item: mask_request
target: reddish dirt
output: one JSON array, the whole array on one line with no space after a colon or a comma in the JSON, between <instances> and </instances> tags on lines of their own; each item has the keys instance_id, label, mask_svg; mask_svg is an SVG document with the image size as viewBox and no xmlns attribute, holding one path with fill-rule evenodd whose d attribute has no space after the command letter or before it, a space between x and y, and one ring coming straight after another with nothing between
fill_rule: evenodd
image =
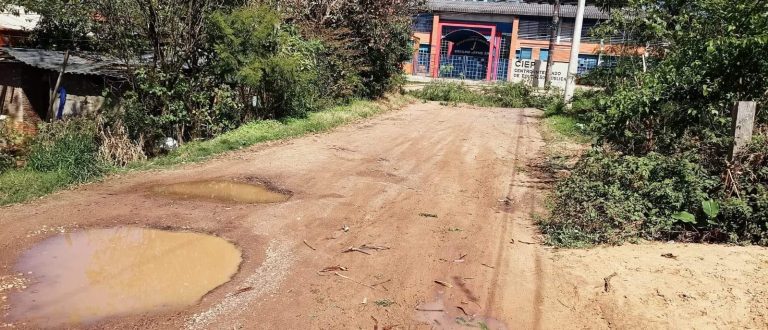
<instances>
[{"instance_id":1,"label":"reddish dirt","mask_svg":"<svg viewBox=\"0 0 768 330\"><path fill-rule=\"evenodd\" d=\"M539 110L445 107L429 103L415 105L327 133L253 147L201 164L172 170L134 173L58 193L30 203L0 209L0 277L0 282L19 281L12 269L19 255L33 244L60 231L126 225L207 232L229 239L243 250L244 262L234 279L205 296L198 305L173 313L124 316L89 325L94 328L287 329L384 329L397 325L400 329L462 328L484 324L490 329L623 328L764 328L768 325L768 252L762 248L661 244L638 245L587 250L560 251L540 245L531 216L541 211L550 185L526 165L540 158L544 144L537 126ZM166 199L148 193L153 185L208 179L263 180L294 194L287 203L248 205ZM390 248L367 253L342 251L365 244ZM345 266L348 271L321 273L324 267ZM615 272L608 292L603 279ZM674 253L679 259L662 258L663 253ZM18 323L9 326L24 328L32 326ZM1 309L13 308L0 300Z\"/></svg>"}]
</instances>

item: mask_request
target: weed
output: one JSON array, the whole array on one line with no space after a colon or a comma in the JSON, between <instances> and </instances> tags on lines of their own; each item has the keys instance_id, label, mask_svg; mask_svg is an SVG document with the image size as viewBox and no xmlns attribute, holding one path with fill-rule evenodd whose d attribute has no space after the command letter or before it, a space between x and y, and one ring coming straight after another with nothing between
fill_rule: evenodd
<instances>
[{"instance_id":1,"label":"weed","mask_svg":"<svg viewBox=\"0 0 768 330\"><path fill-rule=\"evenodd\" d=\"M84 118L44 125L39 134L32 143L27 161L30 169L40 172L64 172L76 182L84 182L92 178L101 176L104 171L104 167L98 155L98 146L96 140L96 127L94 121Z\"/></svg>"},{"instance_id":2,"label":"weed","mask_svg":"<svg viewBox=\"0 0 768 330\"><path fill-rule=\"evenodd\" d=\"M555 92L543 93L536 94L533 89L523 83L513 83L501 82L490 85L475 87L471 87L463 83L449 82L431 82L419 90L413 92L414 95L424 100L437 101L444 105L463 103L487 107L523 108L528 107L546 108L558 103L562 104L562 102Z\"/></svg>"},{"instance_id":3,"label":"weed","mask_svg":"<svg viewBox=\"0 0 768 330\"><path fill-rule=\"evenodd\" d=\"M15 167L16 163L15 158L12 156L8 154L1 152L0 153L0 174Z\"/></svg>"},{"instance_id":4,"label":"weed","mask_svg":"<svg viewBox=\"0 0 768 330\"><path fill-rule=\"evenodd\" d=\"M385 308L395 304L395 302L388 299L382 299L374 301L374 304L381 307L385 307Z\"/></svg>"},{"instance_id":5,"label":"weed","mask_svg":"<svg viewBox=\"0 0 768 330\"><path fill-rule=\"evenodd\" d=\"M0 205L4 205L21 202L51 193L74 182L73 180L66 172L39 172L28 169L19 169L17 170L10 170L0 174Z\"/></svg>"},{"instance_id":6,"label":"weed","mask_svg":"<svg viewBox=\"0 0 768 330\"><path fill-rule=\"evenodd\" d=\"M552 115L543 120L545 125L552 130L555 134L559 135L558 138L566 138L578 143L588 143L591 139L590 134L585 124L581 123L575 117L564 115Z\"/></svg>"}]
</instances>

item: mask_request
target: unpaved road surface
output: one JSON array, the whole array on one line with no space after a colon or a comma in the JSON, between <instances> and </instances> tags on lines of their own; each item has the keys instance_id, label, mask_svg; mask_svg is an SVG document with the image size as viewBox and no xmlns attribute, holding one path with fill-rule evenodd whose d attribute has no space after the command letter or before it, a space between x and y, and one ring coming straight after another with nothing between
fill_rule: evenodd
<instances>
[{"instance_id":1,"label":"unpaved road surface","mask_svg":"<svg viewBox=\"0 0 768 330\"><path fill-rule=\"evenodd\" d=\"M204 163L173 170L129 174L50 196L32 203L0 208L0 282L23 281L13 269L20 255L35 243L59 232L93 227L137 226L211 233L230 240L242 250L244 261L234 279L205 296L199 303L181 311L135 315L109 319L88 325L95 328L184 329L460 329L486 326L490 329L768 328L768 253L765 248L664 244L635 245L587 250L558 251L541 245L531 216L542 211L550 183L529 166L540 158L544 143L538 130L539 110L445 107L430 103L418 104L323 134L257 146ZM252 180L256 178L293 193L291 200L278 204L245 205L206 201L184 201L155 196L150 191L154 185L208 179ZM365 253L341 251L365 244L386 248ZM0 314L0 327L33 327L19 322L11 325ZM327 266L344 266L348 271L318 273ZM11 307L4 298L0 303L3 315ZM19 284L0 291L1 296L19 288ZM671 252L677 260L660 256Z\"/></svg>"}]
</instances>

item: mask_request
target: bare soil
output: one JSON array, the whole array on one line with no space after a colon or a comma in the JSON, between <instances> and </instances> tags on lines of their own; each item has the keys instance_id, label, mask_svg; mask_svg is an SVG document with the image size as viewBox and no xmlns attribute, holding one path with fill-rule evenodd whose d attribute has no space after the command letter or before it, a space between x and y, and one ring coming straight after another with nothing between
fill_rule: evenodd
<instances>
[{"instance_id":1,"label":"bare soil","mask_svg":"<svg viewBox=\"0 0 768 330\"><path fill-rule=\"evenodd\" d=\"M256 146L205 163L172 170L128 174L45 197L35 202L0 209L0 297L25 285L24 276L13 270L19 256L34 244L61 231L127 225L210 233L230 240L242 249L244 261L234 279L206 295L199 303L182 311L128 316L104 320L88 325L94 328L133 329L395 329L461 329L470 326L500 329L620 328L768 328L768 252L765 248L674 244L651 244L577 250L556 250L541 245L531 215L542 211L551 183L530 166L541 159L544 142L537 128L540 110L445 107L426 102L323 134ZM250 205L164 198L151 193L152 186L200 180L251 180L255 178L293 195L286 203ZM0 327L32 328L22 323L10 324L0 315ZM0 299L0 314L11 308L5 299Z\"/></svg>"}]
</instances>

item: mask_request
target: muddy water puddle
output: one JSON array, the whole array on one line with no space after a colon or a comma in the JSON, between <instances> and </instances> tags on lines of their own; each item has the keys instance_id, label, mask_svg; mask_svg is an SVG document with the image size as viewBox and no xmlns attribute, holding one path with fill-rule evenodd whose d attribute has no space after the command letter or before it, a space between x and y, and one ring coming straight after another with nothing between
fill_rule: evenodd
<instances>
[{"instance_id":1,"label":"muddy water puddle","mask_svg":"<svg viewBox=\"0 0 768 330\"><path fill-rule=\"evenodd\" d=\"M194 233L165 231L139 228L115 228L90 230L61 234L43 241L23 254L15 269L27 276L31 283L25 290L10 295L10 319L16 322L29 322L40 327L53 327L89 323L106 317L175 310L197 303L206 293L229 281L238 268L241 261L241 253L234 245L218 237Z\"/></svg>"},{"instance_id":2,"label":"muddy water puddle","mask_svg":"<svg viewBox=\"0 0 768 330\"><path fill-rule=\"evenodd\" d=\"M284 202L288 200L291 196L271 188L264 184L258 183L254 184L223 180L208 180L202 181L188 182L157 186L152 189L155 194L187 200L195 200L204 199L225 202L231 202L245 204L259 204Z\"/></svg>"}]
</instances>

